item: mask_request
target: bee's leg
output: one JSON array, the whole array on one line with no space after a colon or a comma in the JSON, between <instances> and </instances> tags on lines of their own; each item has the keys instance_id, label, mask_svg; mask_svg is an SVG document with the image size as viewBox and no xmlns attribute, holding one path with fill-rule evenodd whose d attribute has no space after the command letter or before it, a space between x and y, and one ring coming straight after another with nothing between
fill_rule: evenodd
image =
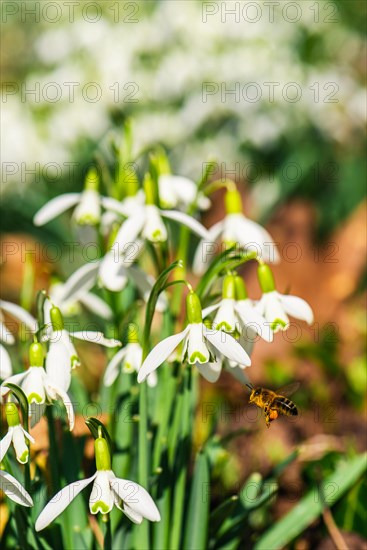
<instances>
[{"instance_id":1,"label":"bee's leg","mask_svg":"<svg viewBox=\"0 0 367 550\"><path fill-rule=\"evenodd\" d=\"M267 405L264 409L265 416L265 420L267 428L271 427L270 426L270 421L269 408Z\"/></svg>"}]
</instances>

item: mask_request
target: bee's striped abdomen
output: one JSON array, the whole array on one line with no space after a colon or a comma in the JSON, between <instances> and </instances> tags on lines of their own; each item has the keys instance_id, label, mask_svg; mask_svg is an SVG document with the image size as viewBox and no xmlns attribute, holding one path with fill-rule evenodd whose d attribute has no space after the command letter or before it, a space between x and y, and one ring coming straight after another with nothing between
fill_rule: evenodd
<instances>
[{"instance_id":1,"label":"bee's striped abdomen","mask_svg":"<svg viewBox=\"0 0 367 550\"><path fill-rule=\"evenodd\" d=\"M279 409L282 414L290 416L294 416L298 415L297 407L296 407L294 403L285 397L281 396L281 397L276 398L274 402Z\"/></svg>"}]
</instances>

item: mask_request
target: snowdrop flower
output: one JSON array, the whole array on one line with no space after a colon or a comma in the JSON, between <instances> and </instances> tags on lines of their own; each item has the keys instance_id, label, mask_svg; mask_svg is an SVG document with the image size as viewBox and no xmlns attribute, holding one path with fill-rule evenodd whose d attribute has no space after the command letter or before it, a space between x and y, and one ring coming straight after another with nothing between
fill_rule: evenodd
<instances>
[{"instance_id":1,"label":"snowdrop flower","mask_svg":"<svg viewBox=\"0 0 367 550\"><path fill-rule=\"evenodd\" d=\"M128 331L128 342L126 346L117 352L107 366L104 376L104 383L107 387L113 384L121 371L124 373L129 373L138 372L142 364L143 351L139 342L137 329L134 325L130 325ZM148 385L152 387L156 386L157 382L157 377L156 372L152 372L147 379Z\"/></svg>"},{"instance_id":2,"label":"snowdrop flower","mask_svg":"<svg viewBox=\"0 0 367 550\"><path fill-rule=\"evenodd\" d=\"M194 203L197 196L197 186L195 182L188 178L169 174L163 174L159 176L158 181L160 203L163 208L175 208L180 207L185 209ZM200 192L197 201L199 209L204 210L208 209L211 204L210 199Z\"/></svg>"},{"instance_id":3,"label":"snowdrop flower","mask_svg":"<svg viewBox=\"0 0 367 550\"><path fill-rule=\"evenodd\" d=\"M20 483L20 482L7 472L0 470L0 489L12 500L16 503L23 506L29 507L33 506L33 501L30 495Z\"/></svg>"},{"instance_id":4,"label":"snowdrop flower","mask_svg":"<svg viewBox=\"0 0 367 550\"><path fill-rule=\"evenodd\" d=\"M167 229L163 222L162 217L170 219L186 226L203 239L209 239L209 233L198 221L184 213L174 210L160 210L156 205L156 195L153 182L150 176L147 176L144 183L145 197L146 197L145 204L139 204L135 203L132 207L129 217L122 225L119 232L118 241L122 249L130 243L134 243L140 238L156 243L165 242L167 239Z\"/></svg>"},{"instance_id":5,"label":"snowdrop flower","mask_svg":"<svg viewBox=\"0 0 367 550\"><path fill-rule=\"evenodd\" d=\"M85 306L89 311L102 318L108 320L113 317L113 313L110 307L103 299L83 288L71 288L69 283L70 279L64 283L58 281L53 282L50 287L48 292L50 299L50 301L58 306L63 315L68 316L72 316L80 313L81 309L80 305Z\"/></svg>"},{"instance_id":6,"label":"snowdrop flower","mask_svg":"<svg viewBox=\"0 0 367 550\"><path fill-rule=\"evenodd\" d=\"M99 178L96 170L92 167L88 172L86 179L84 190L80 193L68 193L60 195L51 200L42 207L36 214L34 218L34 224L37 226L42 226L55 218L70 208L76 206L73 216L75 222L79 225L89 225L94 226L99 224L101 215L100 213L102 200L98 192L99 182Z\"/></svg>"},{"instance_id":7,"label":"snowdrop flower","mask_svg":"<svg viewBox=\"0 0 367 550\"><path fill-rule=\"evenodd\" d=\"M4 321L1 309L15 318L21 323L22 328L26 327L33 334L37 329L37 322L35 318L20 306L6 301L0 300L0 340L6 344L13 345L15 341L14 337L3 321ZM4 346L0 343L0 379L4 380L11 375L13 371L10 357L8 352Z\"/></svg>"},{"instance_id":8,"label":"snowdrop flower","mask_svg":"<svg viewBox=\"0 0 367 550\"><path fill-rule=\"evenodd\" d=\"M270 343L273 339L273 334L269 324L266 320L255 308L251 300L248 298L246 288L243 279L237 275L229 274L224 278L222 292L222 300L218 303L203 310L203 318L207 317L211 312L217 311L216 315L213 322L213 326L218 330L222 330L232 333L237 333L241 336L246 337L244 333L251 335L250 340L254 339L253 335L257 334Z\"/></svg>"},{"instance_id":9,"label":"snowdrop flower","mask_svg":"<svg viewBox=\"0 0 367 550\"><path fill-rule=\"evenodd\" d=\"M216 360L216 353L218 352L229 359L245 366L249 366L251 362L247 354L237 341L231 336L221 331L208 329L202 321L202 313L200 301L197 295L191 290L187 297L186 305L188 324L184 331L168 337L155 346L145 360L138 374L138 382L142 382L164 362L171 354L178 345L183 341L183 346L182 361L186 361L192 365L196 365L202 375L210 380L211 372L220 368Z\"/></svg>"},{"instance_id":10,"label":"snowdrop flower","mask_svg":"<svg viewBox=\"0 0 367 550\"><path fill-rule=\"evenodd\" d=\"M117 478L111 468L111 458L106 440L99 436L95 441L96 472L92 477L72 483L64 488L52 498L37 518L35 526L37 532L47 527L57 517L62 513L71 502L82 490L93 482L93 486L89 501L90 514L100 513L105 514L110 513L114 505L119 509L133 522L139 524L146 518L150 521L160 521L160 514L151 496L142 486L132 481Z\"/></svg>"},{"instance_id":11,"label":"snowdrop flower","mask_svg":"<svg viewBox=\"0 0 367 550\"><path fill-rule=\"evenodd\" d=\"M0 387L0 394L3 398L10 390L5 384L11 383L19 386L25 394L30 405L29 412L32 427L38 423L44 412L46 404L58 399L62 400L67 412L69 422L70 430L72 430L74 425L74 410L70 399L65 390L54 383L43 368L44 355L41 343L33 343L30 347L30 365L29 369L22 373L11 376L2 383Z\"/></svg>"},{"instance_id":12,"label":"snowdrop flower","mask_svg":"<svg viewBox=\"0 0 367 550\"><path fill-rule=\"evenodd\" d=\"M209 238L204 239L200 242L195 254L193 265L194 272L198 275L202 275L207 268L209 257L213 251L213 243L220 237L227 244L231 246L235 244L245 251L256 251L259 258L269 262L279 262L279 255L276 246L268 232L261 226L255 222L246 218L242 212L242 202L240 194L236 189L231 188L227 190L225 199L226 211L226 215L223 220L213 225L209 231Z\"/></svg>"},{"instance_id":13,"label":"snowdrop flower","mask_svg":"<svg viewBox=\"0 0 367 550\"><path fill-rule=\"evenodd\" d=\"M258 267L258 275L261 288L264 294L258 303L256 308L261 315L263 315L270 324L271 328L274 332L283 331L287 329L289 325L289 320L288 315L301 320L305 321L309 324L313 324L313 313L311 308L306 301L298 297L290 295L284 295L276 291L274 279L271 269L267 265L263 264Z\"/></svg>"},{"instance_id":14,"label":"snowdrop flower","mask_svg":"<svg viewBox=\"0 0 367 550\"><path fill-rule=\"evenodd\" d=\"M29 454L29 450L25 440L27 439L34 444L34 438L22 427L20 423L18 409L14 403L10 402L6 404L5 409L7 420L9 428L7 433L0 442L0 463L2 461L11 444L13 444L18 462L24 464L28 462Z\"/></svg>"},{"instance_id":15,"label":"snowdrop flower","mask_svg":"<svg viewBox=\"0 0 367 550\"><path fill-rule=\"evenodd\" d=\"M95 343L108 347L112 347L121 346L121 342L114 339L108 339L104 337L103 333L95 331L68 332L64 327L64 322L60 311L58 307L52 306L49 312L52 330L49 336L50 343L48 352L46 358L46 372L50 380L66 392L69 388L71 380L71 370L80 364L79 358L70 337Z\"/></svg>"}]
</instances>

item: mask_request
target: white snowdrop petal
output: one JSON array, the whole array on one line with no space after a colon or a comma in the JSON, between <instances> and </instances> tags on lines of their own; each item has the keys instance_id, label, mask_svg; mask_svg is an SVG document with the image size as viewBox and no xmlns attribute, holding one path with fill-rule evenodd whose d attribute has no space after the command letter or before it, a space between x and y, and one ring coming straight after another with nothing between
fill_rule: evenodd
<instances>
[{"instance_id":1,"label":"white snowdrop petal","mask_svg":"<svg viewBox=\"0 0 367 550\"><path fill-rule=\"evenodd\" d=\"M202 239L199 243L194 255L193 266L193 271L197 276L202 275L207 269L214 257L218 252L218 246L216 241L222 232L224 227L223 220L213 225L208 231L208 236Z\"/></svg>"},{"instance_id":2,"label":"white snowdrop petal","mask_svg":"<svg viewBox=\"0 0 367 550\"><path fill-rule=\"evenodd\" d=\"M155 346L148 355L142 365L138 373L138 379L137 377L139 383L145 380L146 377L160 366L171 354L174 350L185 337L190 327L187 327L184 331L166 338Z\"/></svg>"},{"instance_id":3,"label":"white snowdrop petal","mask_svg":"<svg viewBox=\"0 0 367 550\"><path fill-rule=\"evenodd\" d=\"M161 217L160 212L156 206L152 205L147 205L145 208L145 218L142 236L146 239L152 242L165 242L167 239L167 230L163 222Z\"/></svg>"},{"instance_id":4,"label":"white snowdrop petal","mask_svg":"<svg viewBox=\"0 0 367 550\"><path fill-rule=\"evenodd\" d=\"M106 320L110 320L113 316L113 312L111 308L103 299L96 295L89 292L87 292L79 297L79 301L88 309L95 314Z\"/></svg>"},{"instance_id":5,"label":"white snowdrop petal","mask_svg":"<svg viewBox=\"0 0 367 550\"><path fill-rule=\"evenodd\" d=\"M201 375L207 380L212 383L215 383L219 379L222 367L222 361L216 361L214 362L209 362L204 364L196 363L196 367L197 367Z\"/></svg>"},{"instance_id":6,"label":"white snowdrop petal","mask_svg":"<svg viewBox=\"0 0 367 550\"><path fill-rule=\"evenodd\" d=\"M70 332L70 336L77 339L94 343L110 348L121 346L121 342L119 340L111 338L106 338L102 332L96 331L79 331L77 332Z\"/></svg>"},{"instance_id":7,"label":"white snowdrop petal","mask_svg":"<svg viewBox=\"0 0 367 550\"><path fill-rule=\"evenodd\" d=\"M187 227L195 234L201 238L209 240L210 238L210 234L208 230L199 222L194 218L182 212L177 211L173 210L161 210L160 212L162 216L177 222Z\"/></svg>"},{"instance_id":8,"label":"white snowdrop petal","mask_svg":"<svg viewBox=\"0 0 367 550\"><path fill-rule=\"evenodd\" d=\"M305 321L309 324L312 324L314 319L313 312L311 308L307 302L301 298L291 295L285 295L279 294L279 299L285 310L287 314L297 319Z\"/></svg>"},{"instance_id":9,"label":"white snowdrop petal","mask_svg":"<svg viewBox=\"0 0 367 550\"><path fill-rule=\"evenodd\" d=\"M62 292L60 292L59 298L60 302L73 301L77 301L81 295L88 291L95 285L100 265L100 260L95 262L90 262L84 265L73 273L62 286Z\"/></svg>"},{"instance_id":10,"label":"white snowdrop petal","mask_svg":"<svg viewBox=\"0 0 367 550\"><path fill-rule=\"evenodd\" d=\"M13 431L11 427L9 429L5 436L1 439L0 444L0 462L2 462L4 457L10 446L12 442Z\"/></svg>"},{"instance_id":11,"label":"white snowdrop petal","mask_svg":"<svg viewBox=\"0 0 367 550\"><path fill-rule=\"evenodd\" d=\"M70 484L65 487L54 496L45 507L37 518L35 525L35 530L40 531L49 525L55 518L59 516L84 488L92 482L96 477L97 473L91 477L83 480L79 480Z\"/></svg>"},{"instance_id":12,"label":"white snowdrop petal","mask_svg":"<svg viewBox=\"0 0 367 550\"><path fill-rule=\"evenodd\" d=\"M201 323L194 323L189 325L189 331L187 341L187 345L185 351L187 354L187 360L190 364L194 364L198 363L202 364L207 363L210 359L210 354L205 338L205 326Z\"/></svg>"},{"instance_id":13,"label":"white snowdrop petal","mask_svg":"<svg viewBox=\"0 0 367 550\"><path fill-rule=\"evenodd\" d=\"M0 489L12 500L18 504L28 507L33 506L33 501L30 495L20 483L12 476L8 473L0 469Z\"/></svg>"},{"instance_id":14,"label":"white snowdrop petal","mask_svg":"<svg viewBox=\"0 0 367 550\"><path fill-rule=\"evenodd\" d=\"M9 354L5 348L0 343L0 380L4 380L8 378L12 375L12 367L11 360Z\"/></svg>"},{"instance_id":15,"label":"white snowdrop petal","mask_svg":"<svg viewBox=\"0 0 367 550\"><path fill-rule=\"evenodd\" d=\"M110 471L102 470L98 471L94 481L92 491L89 500L89 506L91 514L96 514L99 512L105 514L111 511L113 507L115 501L115 497L113 492L110 487L110 481L114 474Z\"/></svg>"},{"instance_id":16,"label":"white snowdrop petal","mask_svg":"<svg viewBox=\"0 0 367 550\"><path fill-rule=\"evenodd\" d=\"M236 327L236 319L234 307L235 301L231 299L226 298L221 300L218 310L213 322L213 326L218 330L223 330L227 332L233 332Z\"/></svg>"},{"instance_id":17,"label":"white snowdrop petal","mask_svg":"<svg viewBox=\"0 0 367 550\"><path fill-rule=\"evenodd\" d=\"M59 195L45 204L35 215L33 221L36 226L40 226L45 224L76 204L77 204L80 198L81 194L79 193L69 193L67 194Z\"/></svg>"},{"instance_id":18,"label":"white snowdrop petal","mask_svg":"<svg viewBox=\"0 0 367 550\"><path fill-rule=\"evenodd\" d=\"M143 517L139 514L131 509L129 506L124 503L123 507L122 509L125 514L133 523L137 524L141 524L143 520Z\"/></svg>"},{"instance_id":19,"label":"white snowdrop petal","mask_svg":"<svg viewBox=\"0 0 367 550\"><path fill-rule=\"evenodd\" d=\"M32 333L36 332L37 328L37 322L35 318L23 308L13 303L2 300L0 300L0 309L2 309L18 320L26 326Z\"/></svg>"},{"instance_id":20,"label":"white snowdrop petal","mask_svg":"<svg viewBox=\"0 0 367 550\"><path fill-rule=\"evenodd\" d=\"M234 361L241 365L247 366L251 365L251 361L247 354L240 344L230 335L225 333L222 331L210 330L205 327L205 331L206 337L211 344L221 353L230 360Z\"/></svg>"},{"instance_id":21,"label":"white snowdrop petal","mask_svg":"<svg viewBox=\"0 0 367 550\"><path fill-rule=\"evenodd\" d=\"M116 353L108 364L103 379L104 385L108 387L112 385L118 376L120 369L121 364L126 354L126 346Z\"/></svg>"},{"instance_id":22,"label":"white snowdrop petal","mask_svg":"<svg viewBox=\"0 0 367 550\"><path fill-rule=\"evenodd\" d=\"M110 482L111 488L132 511L151 521L160 521L160 513L150 494L140 485L132 481L118 478L113 478Z\"/></svg>"}]
</instances>

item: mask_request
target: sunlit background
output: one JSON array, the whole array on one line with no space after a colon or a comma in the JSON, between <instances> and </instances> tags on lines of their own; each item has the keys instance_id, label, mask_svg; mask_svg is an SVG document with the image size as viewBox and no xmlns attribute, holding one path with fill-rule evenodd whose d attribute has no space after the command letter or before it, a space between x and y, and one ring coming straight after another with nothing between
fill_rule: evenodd
<instances>
[{"instance_id":1,"label":"sunlit background","mask_svg":"<svg viewBox=\"0 0 367 550\"><path fill-rule=\"evenodd\" d=\"M214 494L229 493L254 469L266 474L298 446L301 455L283 477L279 499L252 520L260 527L290 509L310 484L327 475L342 454L352 454L365 448L365 251L365 132L366 112L365 81L366 55L364 31L366 4L360 1L276 2L163 1L87 3L89 8L66 9L64 2L37 4L35 16L14 2L4 2L1 63L2 83L2 190L1 213L2 245L2 297L33 308L27 287L37 291L49 285L51 275L67 278L82 262L54 261L41 253L43 244L71 242L75 237L67 215L40 229L32 225L33 214L50 198L64 192L81 190L88 165L98 162L107 178L112 171L114 144L119 142L123 122L131 118L136 156L159 144L167 150L174 173L198 180L208 159L217 162L213 179L230 177L241 185L247 215L265 224L281 249L282 263L274 269L279 290L303 296L314 309L315 323L311 328L301 323L277 337L274 345L256 343L250 380L273 389L296 379L302 383L296 399L301 413L296 421L278 421L268 431L262 419L247 403L247 395L240 384L225 372L217 385L202 384L202 404L197 416L195 440L198 447L211 429L224 436L231 430L244 428L250 431L229 443L228 452L217 456L217 479ZM362 548L365 518L360 510L361 481L334 506L333 513L351 548ZM322 520L318 520L297 540L296 549L331 548ZM91 392L97 387L103 367L103 355L84 356ZM223 216L221 192L214 195L214 209L202 219L208 227ZM252 297L259 297L255 271L250 267L244 273ZM34 250L33 261L24 263L25 252ZM206 403L216 404L204 421Z\"/></svg>"}]
</instances>

